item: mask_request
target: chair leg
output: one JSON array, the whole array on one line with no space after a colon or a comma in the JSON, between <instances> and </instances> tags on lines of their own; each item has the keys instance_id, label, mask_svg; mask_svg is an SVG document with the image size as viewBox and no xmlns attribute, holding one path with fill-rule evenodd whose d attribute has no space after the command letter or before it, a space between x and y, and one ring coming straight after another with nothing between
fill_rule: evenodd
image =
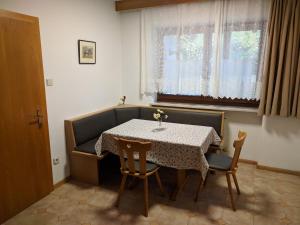
<instances>
[{"instance_id":1,"label":"chair leg","mask_svg":"<svg viewBox=\"0 0 300 225\"><path fill-rule=\"evenodd\" d=\"M145 217L148 217L148 179L147 175L144 179L144 211Z\"/></svg>"},{"instance_id":2,"label":"chair leg","mask_svg":"<svg viewBox=\"0 0 300 225\"><path fill-rule=\"evenodd\" d=\"M127 174L123 174L121 183L119 191L117 201L116 200L116 205L118 208L120 201L120 199L125 187L127 176Z\"/></svg>"},{"instance_id":3,"label":"chair leg","mask_svg":"<svg viewBox=\"0 0 300 225\"><path fill-rule=\"evenodd\" d=\"M238 195L240 195L240 191L238 183L236 176L236 174L234 171L232 174L233 178L236 188Z\"/></svg>"},{"instance_id":4,"label":"chair leg","mask_svg":"<svg viewBox=\"0 0 300 225\"><path fill-rule=\"evenodd\" d=\"M156 171L155 174L158 185L163 196L164 195L165 197L165 192L163 187L161 181L158 171Z\"/></svg>"},{"instance_id":5,"label":"chair leg","mask_svg":"<svg viewBox=\"0 0 300 225\"><path fill-rule=\"evenodd\" d=\"M197 189L196 194L194 201L197 202L198 200L199 194L204 184L204 183L201 173L200 175L200 179L199 184Z\"/></svg>"},{"instance_id":6,"label":"chair leg","mask_svg":"<svg viewBox=\"0 0 300 225\"><path fill-rule=\"evenodd\" d=\"M226 173L227 182L228 184L228 188L231 200L232 209L235 211L236 210L234 201L233 196L231 182L230 178L230 174L228 173Z\"/></svg>"}]
</instances>

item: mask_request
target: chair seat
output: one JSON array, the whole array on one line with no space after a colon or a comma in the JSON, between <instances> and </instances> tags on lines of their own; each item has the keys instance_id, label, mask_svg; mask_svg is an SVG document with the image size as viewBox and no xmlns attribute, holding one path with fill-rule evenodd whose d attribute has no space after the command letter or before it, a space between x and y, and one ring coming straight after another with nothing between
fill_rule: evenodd
<instances>
[{"instance_id":1,"label":"chair seat","mask_svg":"<svg viewBox=\"0 0 300 225\"><path fill-rule=\"evenodd\" d=\"M150 162L146 162L146 172L150 172L158 168L159 166L155 164ZM138 160L134 160L135 171L136 170L138 172L140 172L140 161ZM128 168L127 162L128 162L126 159L125 164L126 162L126 167Z\"/></svg>"},{"instance_id":2,"label":"chair seat","mask_svg":"<svg viewBox=\"0 0 300 225\"><path fill-rule=\"evenodd\" d=\"M223 170L225 171L230 170L231 165L232 161L232 159L231 157L224 154L208 153L210 154L206 154L206 158L208 162L210 168L219 170Z\"/></svg>"}]
</instances>

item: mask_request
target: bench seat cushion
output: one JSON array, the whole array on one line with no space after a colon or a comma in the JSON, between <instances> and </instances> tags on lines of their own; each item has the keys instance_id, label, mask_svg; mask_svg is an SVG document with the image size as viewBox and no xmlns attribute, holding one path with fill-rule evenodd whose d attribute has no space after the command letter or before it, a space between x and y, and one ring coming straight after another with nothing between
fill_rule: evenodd
<instances>
[{"instance_id":1,"label":"bench seat cushion","mask_svg":"<svg viewBox=\"0 0 300 225\"><path fill-rule=\"evenodd\" d=\"M98 138L95 138L91 140L80 145L74 148L78 151L92 154L96 154L95 146L97 141L98 141Z\"/></svg>"}]
</instances>

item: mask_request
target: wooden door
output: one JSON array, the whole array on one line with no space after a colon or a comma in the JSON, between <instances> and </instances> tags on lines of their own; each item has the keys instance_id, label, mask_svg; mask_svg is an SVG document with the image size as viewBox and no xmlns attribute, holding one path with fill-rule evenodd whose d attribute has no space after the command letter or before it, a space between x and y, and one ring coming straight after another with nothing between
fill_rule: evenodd
<instances>
[{"instance_id":1,"label":"wooden door","mask_svg":"<svg viewBox=\"0 0 300 225\"><path fill-rule=\"evenodd\" d=\"M47 117L41 49L38 18L6 11L0 10L0 224L30 205L48 194L53 190L50 150Z\"/></svg>"}]
</instances>

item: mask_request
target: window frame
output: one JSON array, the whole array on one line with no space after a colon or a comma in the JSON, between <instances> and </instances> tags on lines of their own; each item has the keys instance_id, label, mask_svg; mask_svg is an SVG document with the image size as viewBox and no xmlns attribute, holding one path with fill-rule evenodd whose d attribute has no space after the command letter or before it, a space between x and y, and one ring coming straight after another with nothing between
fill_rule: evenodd
<instances>
[{"instance_id":1,"label":"window frame","mask_svg":"<svg viewBox=\"0 0 300 225\"><path fill-rule=\"evenodd\" d=\"M162 92L158 92L156 98L158 103L159 102L190 103L198 104L213 105L235 106L244 107L251 107L258 108L260 101L259 99L251 99L223 97L214 98L208 95L190 95L170 94L166 94ZM263 38L265 35L267 28L267 22L268 21L264 20L259 22L254 22L250 21L245 23L239 22L225 25L225 29L224 43L225 49L224 54L229 54L228 42L228 38L231 38L231 32L238 31L247 31L260 30L261 32L259 44L259 48L258 61L261 62L262 53L263 47ZM214 31L214 25L199 25L194 30L193 34L197 34L204 33L203 63L204 66L209 63L209 60L212 53L212 44L211 44ZM175 35L177 31L175 27L173 28L167 27L169 28L158 28L158 39L163 45L163 40L165 35ZM210 67L205 66L202 68L203 72L203 77L208 79L210 75ZM160 61L160 65L164 65L164 57L159 57ZM261 67L263 63L259 63L257 70L261 72ZM163 76L163 69L162 69L159 76L162 78ZM161 32L166 29L169 32ZM255 79L261 79L259 75ZM160 54L164 54L163 50ZM257 24L259 24L258 29Z\"/></svg>"}]
</instances>

